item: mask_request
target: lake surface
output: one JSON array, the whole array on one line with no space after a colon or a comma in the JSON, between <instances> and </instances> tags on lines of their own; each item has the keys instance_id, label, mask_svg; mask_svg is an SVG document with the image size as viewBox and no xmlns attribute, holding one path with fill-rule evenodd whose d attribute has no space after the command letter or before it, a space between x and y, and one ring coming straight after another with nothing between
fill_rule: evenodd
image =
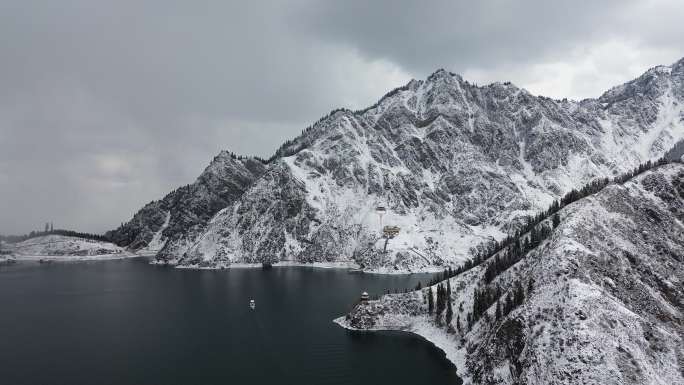
<instances>
[{"instance_id":1,"label":"lake surface","mask_svg":"<svg viewBox=\"0 0 684 385\"><path fill-rule=\"evenodd\" d=\"M390 288L414 287L418 280L427 281L426 275L390 276L351 274L344 270L291 267L277 267L270 270L252 269L232 269L220 271L189 271L149 265L142 259L100 262L58 263L47 265L24 263L0 267L0 384L221 384L457 384L458 380L455 369L439 350L417 336L398 332L364 333L347 331L332 323L333 319L345 313L363 289L374 295ZM257 308L251 311L247 303L253 297Z\"/></svg>"}]
</instances>

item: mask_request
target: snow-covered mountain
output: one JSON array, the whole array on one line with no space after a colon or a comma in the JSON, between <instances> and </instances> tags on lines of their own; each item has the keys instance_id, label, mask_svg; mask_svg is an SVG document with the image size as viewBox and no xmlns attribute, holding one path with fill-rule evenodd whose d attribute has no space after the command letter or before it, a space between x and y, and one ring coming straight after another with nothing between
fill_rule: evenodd
<instances>
[{"instance_id":1,"label":"snow-covered mountain","mask_svg":"<svg viewBox=\"0 0 684 385\"><path fill-rule=\"evenodd\" d=\"M197 236L215 213L231 204L247 190L256 179L263 174L266 167L263 162L254 158L239 157L226 151L222 151L212 161L194 183L178 188L160 200L151 202L135 214L131 221L105 234L117 244L143 253L147 252L162 255L174 255L179 249L185 251L187 239Z\"/></svg>"},{"instance_id":2,"label":"snow-covered mountain","mask_svg":"<svg viewBox=\"0 0 684 385\"><path fill-rule=\"evenodd\" d=\"M32 238L24 241L12 244L6 244L5 247L14 257L22 258L27 257L90 257L108 255L129 255L124 249L112 243L77 237L51 234Z\"/></svg>"},{"instance_id":3,"label":"snow-covered mountain","mask_svg":"<svg viewBox=\"0 0 684 385\"><path fill-rule=\"evenodd\" d=\"M429 312L428 289L382 296L379 300L362 302L347 316L336 320L343 326L355 329L373 330L386 329L411 331L420 334L444 350L466 383L493 384L684 384L684 225L684 164L668 164L646 172L622 184L611 184L599 192L569 205L560 211L560 222L547 238L510 267L499 269L498 275L486 279L486 272L494 258L449 280L454 317L447 325L444 311L439 318ZM474 317L477 300L480 304L481 317ZM506 311L506 303L514 303Z\"/></svg>"},{"instance_id":4,"label":"snow-covered mountain","mask_svg":"<svg viewBox=\"0 0 684 385\"><path fill-rule=\"evenodd\" d=\"M414 80L384 96L378 103L362 111L336 110L281 147L270 161L222 165L228 171L213 179L214 184L199 183L209 192L230 184L230 196L204 204L204 194L176 192L143 208L130 222L110 234L119 244L138 248L156 246L169 240L157 255L157 260L185 266L222 267L238 262L353 262L366 269L384 272L430 270L460 263L471 254L471 249L492 237L500 238L524 216L535 212L566 192L594 178L619 174L649 159L658 158L684 135L684 59L672 65L655 67L633 81L612 89L597 99L573 101L537 97L507 82L478 86L441 69L424 80ZM401 227L398 235L385 247L376 206L388 208L382 223Z\"/></svg>"}]
</instances>

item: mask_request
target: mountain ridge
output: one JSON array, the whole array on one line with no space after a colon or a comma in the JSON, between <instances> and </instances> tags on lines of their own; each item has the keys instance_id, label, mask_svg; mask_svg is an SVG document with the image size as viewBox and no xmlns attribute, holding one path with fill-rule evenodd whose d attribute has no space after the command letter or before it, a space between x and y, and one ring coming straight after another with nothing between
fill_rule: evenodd
<instances>
[{"instance_id":1,"label":"mountain ridge","mask_svg":"<svg viewBox=\"0 0 684 385\"><path fill-rule=\"evenodd\" d=\"M148 203L128 222L117 229L107 232L105 235L118 245L137 250L145 248L152 253L160 252L168 241L174 242L184 233L201 228L215 212L226 206L244 192L257 176L262 174L265 167L260 159L253 157L241 157L227 151L221 151L210 163L193 183L181 187L173 191L160 200ZM156 236L157 244L152 248L147 247Z\"/></svg>"},{"instance_id":2,"label":"mountain ridge","mask_svg":"<svg viewBox=\"0 0 684 385\"><path fill-rule=\"evenodd\" d=\"M258 175L236 193L236 198L220 209L202 214L210 219L185 232L180 227L176 239L157 254L159 262L200 267L226 267L235 262L351 262L369 270L382 272L421 271L460 264L484 240L503 237L507 225L560 197L565 192L596 177L612 176L647 160L657 158L684 135L682 120L682 59L664 71L651 69L635 80L609 90L600 97L577 102L536 96L507 82L478 87L444 70L437 70L425 80L414 80L387 93L375 104L361 111L335 110L280 147ZM387 223L401 226L400 235L389 242L389 253L382 252L375 206L388 206ZM161 227L164 217L157 214L139 247Z\"/></svg>"},{"instance_id":3,"label":"mountain ridge","mask_svg":"<svg viewBox=\"0 0 684 385\"><path fill-rule=\"evenodd\" d=\"M684 338L684 295L681 284L684 279L684 224L684 166L679 162L655 167L628 179L615 182L560 209L549 235L511 264L489 274L491 267L500 262L491 258L439 284L443 288L448 287L446 298L454 315L444 315L444 306L432 309L434 287L398 294L389 294L373 301L362 301L346 316L335 321L342 326L356 330L404 330L422 335L445 351L467 383L495 384L500 383L599 383L606 384L679 383L684 379L681 364L684 354L681 342ZM515 247L527 244L534 235L523 234Z\"/></svg>"}]
</instances>

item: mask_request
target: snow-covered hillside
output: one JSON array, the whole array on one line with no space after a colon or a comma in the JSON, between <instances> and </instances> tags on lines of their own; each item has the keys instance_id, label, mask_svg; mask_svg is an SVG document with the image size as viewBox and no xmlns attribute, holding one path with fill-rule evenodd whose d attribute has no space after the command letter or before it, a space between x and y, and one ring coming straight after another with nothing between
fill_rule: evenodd
<instances>
[{"instance_id":1,"label":"snow-covered hillside","mask_svg":"<svg viewBox=\"0 0 684 385\"><path fill-rule=\"evenodd\" d=\"M401 294L386 295L375 301L362 302L347 316L336 320L344 327L367 330L389 329L411 331L423 336L445 351L467 383L496 384L684 384L684 179L684 164L668 164L646 172L622 184L612 184L595 194L568 205L559 212L560 223L542 243L487 283L484 273L494 258L450 280L453 319L446 325L445 312L439 317L428 315L427 289ZM488 303L480 294L478 301L487 303L481 316L475 318L475 289L479 292L497 293ZM508 298L521 298L521 302L502 312Z\"/></svg>"},{"instance_id":2,"label":"snow-covered hillside","mask_svg":"<svg viewBox=\"0 0 684 385\"><path fill-rule=\"evenodd\" d=\"M369 270L384 272L426 271L459 264L472 254L471 249L491 238L499 239L522 218L593 178L617 175L649 159L658 158L684 135L684 59L670 66L657 66L635 80L608 91L598 99L571 101L537 97L507 82L477 86L441 69L424 80L415 80L387 94L375 105L361 111L337 110L319 121L296 138L284 144L268 164L254 167L227 199L217 201L209 208L194 204L196 197L174 200L177 204L163 203L170 198L147 205L127 224L112 234L117 244L144 248L162 227L168 214L172 219L161 235L173 234L173 240L158 253L157 261L191 267L224 267L233 263L290 262L351 262ZM376 206L387 207L384 224L400 226L400 234L384 247ZM233 183L234 173L227 173L216 186ZM176 225L174 218L201 218Z\"/></svg>"},{"instance_id":3,"label":"snow-covered hillside","mask_svg":"<svg viewBox=\"0 0 684 385\"><path fill-rule=\"evenodd\" d=\"M245 192L258 176L264 172L265 166L262 161L252 158L242 158L223 150L211 162L194 183L178 188L160 200L151 202L138 211L130 221L105 235L119 245L146 254L174 255L187 249L187 238L192 238L202 231L207 223L216 212L232 203Z\"/></svg>"},{"instance_id":4,"label":"snow-covered hillside","mask_svg":"<svg viewBox=\"0 0 684 385\"><path fill-rule=\"evenodd\" d=\"M95 259L112 258L132 256L133 255L120 247L112 243L82 238L59 235L46 235L28 239L22 242L6 245L16 259L43 259L47 258L62 259Z\"/></svg>"}]
</instances>

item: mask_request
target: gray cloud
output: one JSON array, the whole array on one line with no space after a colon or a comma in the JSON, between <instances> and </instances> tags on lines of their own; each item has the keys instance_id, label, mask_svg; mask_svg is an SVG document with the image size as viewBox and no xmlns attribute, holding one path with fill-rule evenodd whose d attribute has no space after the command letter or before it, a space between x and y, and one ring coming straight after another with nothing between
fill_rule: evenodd
<instances>
[{"instance_id":1,"label":"gray cloud","mask_svg":"<svg viewBox=\"0 0 684 385\"><path fill-rule=\"evenodd\" d=\"M354 1L186 2L65 0L58 2L7 0L0 4L0 205L0 232L26 232L52 219L61 227L101 232L127 219L138 207L177 186L191 182L219 149L226 149L245 154L270 155L278 144L332 109L341 106L359 108L372 103L387 90L444 66L476 81L511 80L535 92L554 96L593 97L609 86L625 81L652 65L672 62L682 54L681 2L664 0L587 2L511 1L465 2Z\"/></svg>"},{"instance_id":2,"label":"gray cloud","mask_svg":"<svg viewBox=\"0 0 684 385\"><path fill-rule=\"evenodd\" d=\"M581 39L594 39L611 28L605 22L633 1L556 2L543 0L462 2L446 0L437 0L429 4L407 0L394 1L360 2L350 7L347 2L327 2L325 7L310 7L311 13L305 15L312 32L355 46L370 55L378 55L399 63L411 70L422 72L434 70L435 66L447 65L463 70L473 67L483 68L526 62L535 62L548 53L571 48Z\"/></svg>"},{"instance_id":3,"label":"gray cloud","mask_svg":"<svg viewBox=\"0 0 684 385\"><path fill-rule=\"evenodd\" d=\"M483 81L514 80L525 86L546 79L536 79L550 74L535 74L532 67L543 64L563 66L567 77L572 76L567 67L580 67L582 61L604 61L612 55L612 59L621 60L622 82L637 74L634 69L643 70L657 64L669 64L680 57L684 48L680 38L684 33L684 25L679 20L684 11L684 2L669 0L552 1L538 0L514 1L464 1L438 0L427 3L407 0L355 2L351 7L348 2L326 2L325 6L309 7L303 18L307 32L343 44L355 47L366 57L382 58L399 64L409 72L423 76L442 66L459 73L480 73ZM557 94L552 87L541 87L532 91L560 96L579 97L597 96L602 89L590 86L594 83L589 78L580 80L576 88L565 90L571 94ZM623 51L634 50L636 55L615 54L607 46L611 43L628 47ZM612 73L606 74L594 71L592 75L611 77ZM608 48L609 52L597 52L598 47ZM661 63L658 59L668 60Z\"/></svg>"}]
</instances>

